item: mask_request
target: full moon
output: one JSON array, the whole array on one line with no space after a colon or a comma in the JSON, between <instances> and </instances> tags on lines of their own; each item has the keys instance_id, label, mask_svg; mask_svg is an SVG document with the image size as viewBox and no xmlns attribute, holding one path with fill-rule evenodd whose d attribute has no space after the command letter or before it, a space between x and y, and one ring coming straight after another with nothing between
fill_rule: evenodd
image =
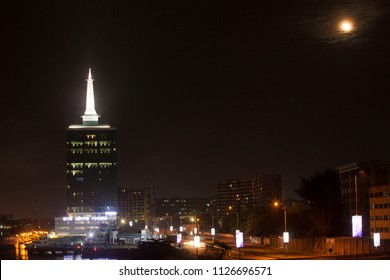
<instances>
[{"instance_id":1,"label":"full moon","mask_svg":"<svg viewBox=\"0 0 390 280\"><path fill-rule=\"evenodd\" d=\"M340 29L344 32L350 32L353 28L352 23L348 21L343 21L340 25Z\"/></svg>"}]
</instances>

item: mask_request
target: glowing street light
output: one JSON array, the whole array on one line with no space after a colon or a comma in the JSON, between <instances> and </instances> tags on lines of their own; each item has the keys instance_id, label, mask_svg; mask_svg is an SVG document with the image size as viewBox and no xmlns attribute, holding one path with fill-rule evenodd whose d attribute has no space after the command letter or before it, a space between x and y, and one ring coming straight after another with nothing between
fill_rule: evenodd
<instances>
[{"instance_id":1,"label":"glowing street light","mask_svg":"<svg viewBox=\"0 0 390 280\"><path fill-rule=\"evenodd\" d=\"M287 253L288 252L289 234L287 231L287 207L284 205L276 201L275 203L274 201L274 207L278 207L281 206L284 211L284 225L283 240L285 248L285 252Z\"/></svg>"},{"instance_id":2,"label":"glowing street light","mask_svg":"<svg viewBox=\"0 0 390 280\"><path fill-rule=\"evenodd\" d=\"M237 208L236 211L236 231L239 231L239 213ZM234 209L232 208L234 207L230 206L228 208L230 211Z\"/></svg>"}]
</instances>

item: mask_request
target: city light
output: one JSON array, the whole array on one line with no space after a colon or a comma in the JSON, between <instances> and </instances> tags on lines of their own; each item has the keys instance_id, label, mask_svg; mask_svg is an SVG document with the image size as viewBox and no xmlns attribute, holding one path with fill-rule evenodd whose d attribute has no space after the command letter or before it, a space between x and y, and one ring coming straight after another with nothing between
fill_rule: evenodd
<instances>
[{"instance_id":1,"label":"city light","mask_svg":"<svg viewBox=\"0 0 390 280\"><path fill-rule=\"evenodd\" d=\"M362 216L356 215L354 216L352 216L352 237L362 237Z\"/></svg>"},{"instance_id":2,"label":"city light","mask_svg":"<svg viewBox=\"0 0 390 280\"><path fill-rule=\"evenodd\" d=\"M283 239L284 243L289 243L289 232L283 232Z\"/></svg>"},{"instance_id":3,"label":"city light","mask_svg":"<svg viewBox=\"0 0 390 280\"><path fill-rule=\"evenodd\" d=\"M180 233L178 234L177 235L177 242L179 245L182 241L182 234Z\"/></svg>"},{"instance_id":4,"label":"city light","mask_svg":"<svg viewBox=\"0 0 390 280\"><path fill-rule=\"evenodd\" d=\"M374 233L373 235L374 245L375 247L379 247L380 245L380 233Z\"/></svg>"},{"instance_id":5,"label":"city light","mask_svg":"<svg viewBox=\"0 0 390 280\"><path fill-rule=\"evenodd\" d=\"M244 243L243 232L236 232L236 248L242 248L244 247Z\"/></svg>"},{"instance_id":6,"label":"city light","mask_svg":"<svg viewBox=\"0 0 390 280\"><path fill-rule=\"evenodd\" d=\"M201 245L200 240L200 236L194 236L194 246L195 248L199 248Z\"/></svg>"}]
</instances>

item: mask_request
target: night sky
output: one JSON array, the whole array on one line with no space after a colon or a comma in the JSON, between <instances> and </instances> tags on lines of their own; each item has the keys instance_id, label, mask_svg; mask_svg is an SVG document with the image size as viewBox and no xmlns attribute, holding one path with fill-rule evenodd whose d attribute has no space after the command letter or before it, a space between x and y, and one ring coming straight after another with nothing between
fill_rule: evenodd
<instances>
[{"instance_id":1,"label":"night sky","mask_svg":"<svg viewBox=\"0 0 390 280\"><path fill-rule=\"evenodd\" d=\"M100 123L107 123L117 128L118 185L124 187L151 187L157 196L215 196L217 182L237 178L250 178L262 173L282 173L283 198L293 197L302 177L311 176L315 171L348 163L357 160L390 160L390 1L384 0L205 1L17 1L5 0L0 2L0 96L0 140L0 213L12 213L16 217L52 217L64 214L66 189L65 172L65 134L68 124L81 124L81 115L85 112L86 80L90 66L94 80L96 111L101 115ZM339 31L339 22L347 18L354 24L350 33Z\"/></svg>"}]
</instances>

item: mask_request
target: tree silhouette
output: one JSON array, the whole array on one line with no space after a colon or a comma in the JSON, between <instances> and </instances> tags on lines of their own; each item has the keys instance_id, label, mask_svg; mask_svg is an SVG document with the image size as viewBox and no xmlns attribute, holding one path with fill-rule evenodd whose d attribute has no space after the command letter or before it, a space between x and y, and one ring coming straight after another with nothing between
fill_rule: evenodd
<instances>
[{"instance_id":1,"label":"tree silhouette","mask_svg":"<svg viewBox=\"0 0 390 280\"><path fill-rule=\"evenodd\" d=\"M302 178L300 187L295 191L299 196L304 199L309 206L309 209L304 213L303 218L307 221L306 225L307 225L306 231L307 235L316 236L335 236L343 234L345 232L344 225L345 224L344 205L341 199L341 184L338 172L334 169L325 169L322 173L317 171L314 175L308 178Z\"/></svg>"}]
</instances>

